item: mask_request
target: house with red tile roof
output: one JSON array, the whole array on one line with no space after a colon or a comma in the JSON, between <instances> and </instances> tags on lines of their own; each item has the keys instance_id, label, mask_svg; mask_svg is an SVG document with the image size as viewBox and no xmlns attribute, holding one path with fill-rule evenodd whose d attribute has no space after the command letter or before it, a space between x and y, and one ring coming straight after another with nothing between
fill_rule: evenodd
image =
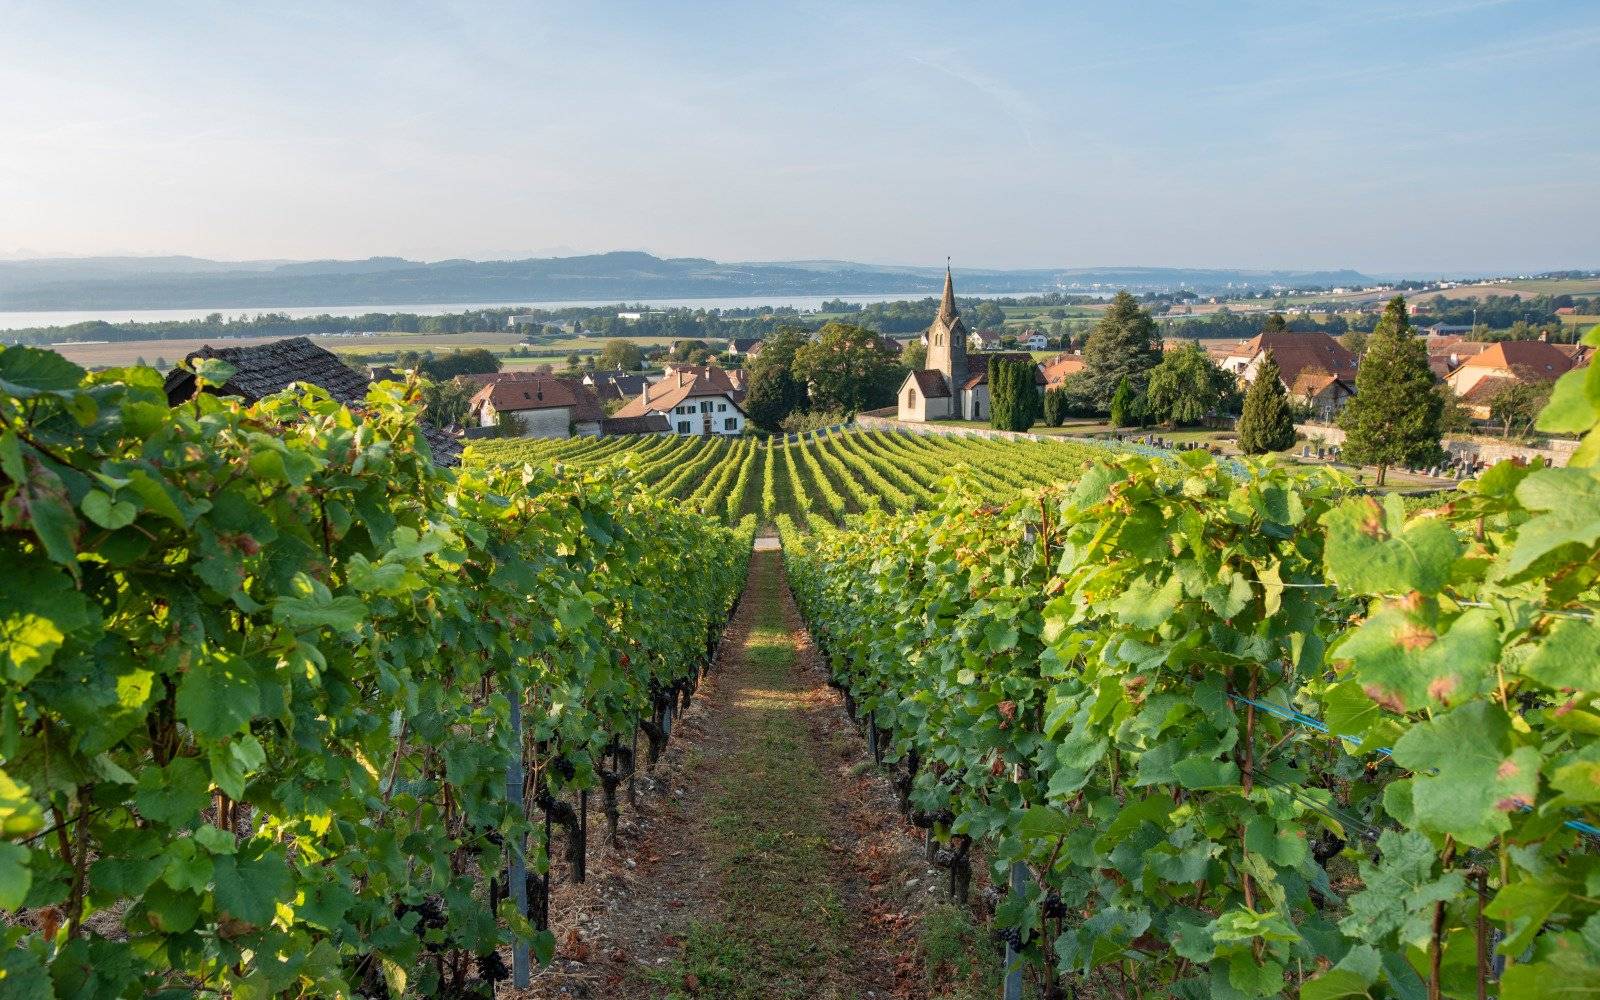
<instances>
[{"instance_id":1,"label":"house with red tile roof","mask_svg":"<svg viewBox=\"0 0 1600 1000\"><path fill-rule=\"evenodd\" d=\"M602 434L603 407L592 388L575 380L546 375L502 372L478 390L469 401L469 415L474 424L483 427L498 427L503 419L512 436L552 438Z\"/></svg>"},{"instance_id":2,"label":"house with red tile roof","mask_svg":"<svg viewBox=\"0 0 1600 1000\"><path fill-rule=\"evenodd\" d=\"M1542 339L1529 341L1505 341L1492 344L1476 355L1468 358L1445 379L1457 396L1465 398L1484 380L1492 378L1529 382L1553 382L1568 371L1587 363L1589 357L1580 349L1574 350L1572 345L1553 345Z\"/></svg>"},{"instance_id":3,"label":"house with red tile roof","mask_svg":"<svg viewBox=\"0 0 1600 1000\"><path fill-rule=\"evenodd\" d=\"M1309 401L1313 409L1329 420L1353 395L1358 358L1331 336L1321 333L1265 332L1213 356L1221 368L1232 373L1245 385L1250 384L1269 351L1278 366L1282 383L1289 394L1303 402Z\"/></svg>"},{"instance_id":4,"label":"house with red tile roof","mask_svg":"<svg viewBox=\"0 0 1600 1000\"><path fill-rule=\"evenodd\" d=\"M613 415L618 418L643 417L654 414L666 419L672 432L681 435L738 435L743 433L749 418L743 408L745 390L728 372L715 365L696 366L674 365L660 381L646 384L640 394L632 398Z\"/></svg>"}]
</instances>

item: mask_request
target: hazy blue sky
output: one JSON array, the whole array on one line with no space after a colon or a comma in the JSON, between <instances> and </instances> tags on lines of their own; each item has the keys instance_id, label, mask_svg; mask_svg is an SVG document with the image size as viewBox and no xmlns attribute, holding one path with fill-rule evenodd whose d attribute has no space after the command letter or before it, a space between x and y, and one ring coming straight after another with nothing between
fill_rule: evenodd
<instances>
[{"instance_id":1,"label":"hazy blue sky","mask_svg":"<svg viewBox=\"0 0 1600 1000\"><path fill-rule=\"evenodd\" d=\"M631 248L728 260L826 257L979 266L1132 264L1353 267L1408 271L1600 266L1600 1L1427 0L1423 2L769 3L277 3L77 2L0 2L0 252L179 252L226 258L403 255L429 259Z\"/></svg>"}]
</instances>

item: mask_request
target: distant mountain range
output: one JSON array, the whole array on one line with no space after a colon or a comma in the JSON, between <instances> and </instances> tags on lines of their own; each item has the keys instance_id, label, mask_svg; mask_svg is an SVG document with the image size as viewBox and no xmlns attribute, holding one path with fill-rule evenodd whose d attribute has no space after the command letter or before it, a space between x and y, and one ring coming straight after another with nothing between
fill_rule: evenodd
<instances>
[{"instance_id":1,"label":"distant mountain range","mask_svg":"<svg viewBox=\"0 0 1600 1000\"><path fill-rule=\"evenodd\" d=\"M448 260L429 263L384 256L356 261L263 261L225 262L189 257L107 257L0 260L0 311L31 311L112 309L251 308L332 305L386 305L465 302L616 301L664 298L860 294L919 295L936 294L943 268L875 265L832 260L722 263L700 258L659 258L644 252L628 251L588 255L499 261ZM1103 268L958 269L958 288L964 293L1102 292L1123 287L1138 292L1185 288L1198 292L1243 288L1337 286L1369 283L1374 279L1353 270L1320 271L1107 267Z\"/></svg>"}]
</instances>

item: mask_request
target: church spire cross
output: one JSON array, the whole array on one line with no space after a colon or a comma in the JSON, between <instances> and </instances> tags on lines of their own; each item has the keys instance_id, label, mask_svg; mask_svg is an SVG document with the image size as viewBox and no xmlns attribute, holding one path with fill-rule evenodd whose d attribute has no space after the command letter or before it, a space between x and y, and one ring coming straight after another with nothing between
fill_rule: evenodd
<instances>
[{"instance_id":1,"label":"church spire cross","mask_svg":"<svg viewBox=\"0 0 1600 1000\"><path fill-rule=\"evenodd\" d=\"M949 264L949 260L947 256L947 271L942 298L939 310L939 319L947 322L956 315L956 308L953 287L953 279Z\"/></svg>"}]
</instances>

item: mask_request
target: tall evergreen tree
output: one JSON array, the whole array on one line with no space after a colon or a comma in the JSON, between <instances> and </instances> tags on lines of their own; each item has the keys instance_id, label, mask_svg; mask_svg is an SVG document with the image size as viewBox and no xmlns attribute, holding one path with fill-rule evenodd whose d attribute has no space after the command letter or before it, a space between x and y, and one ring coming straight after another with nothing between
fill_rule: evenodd
<instances>
[{"instance_id":1,"label":"tall evergreen tree","mask_svg":"<svg viewBox=\"0 0 1600 1000\"><path fill-rule=\"evenodd\" d=\"M988 378L991 425L998 429L1012 431L1026 431L1035 423L1041 409L1035 376L1035 365L1030 359L1020 358L1015 359L991 356L988 363Z\"/></svg>"},{"instance_id":2,"label":"tall evergreen tree","mask_svg":"<svg viewBox=\"0 0 1600 1000\"><path fill-rule=\"evenodd\" d=\"M1369 337L1356 379L1357 396L1342 409L1337 423L1345 430L1344 459L1358 463L1378 466L1377 485L1384 485L1389 467L1401 464L1427 464L1440 458L1441 418L1444 406L1429 365L1425 342L1411 330L1404 296L1395 296L1386 306L1384 314Z\"/></svg>"},{"instance_id":3,"label":"tall evergreen tree","mask_svg":"<svg viewBox=\"0 0 1600 1000\"><path fill-rule=\"evenodd\" d=\"M1149 373L1161 360L1161 336L1151 313L1141 307L1132 295L1123 290L1114 298L1088 338L1084 348L1084 368L1082 382L1086 395L1098 407L1105 408L1125 378L1135 396L1144 391Z\"/></svg>"},{"instance_id":4,"label":"tall evergreen tree","mask_svg":"<svg viewBox=\"0 0 1600 1000\"><path fill-rule=\"evenodd\" d=\"M1134 394L1128 379L1125 375L1119 382L1110 401L1109 409L1110 413L1109 422L1112 427L1126 427L1132 423L1134 404Z\"/></svg>"},{"instance_id":5,"label":"tall evergreen tree","mask_svg":"<svg viewBox=\"0 0 1600 1000\"><path fill-rule=\"evenodd\" d=\"M1061 426L1066 419L1068 406L1068 398L1066 390L1060 386L1047 390L1043 397L1042 414L1042 419L1048 426L1057 427Z\"/></svg>"},{"instance_id":6,"label":"tall evergreen tree","mask_svg":"<svg viewBox=\"0 0 1600 1000\"><path fill-rule=\"evenodd\" d=\"M1287 394L1282 383L1280 370L1270 351L1268 351L1245 395L1241 416L1238 423L1238 445L1244 453L1254 455L1283 450L1293 445L1295 438L1293 417Z\"/></svg>"}]
</instances>

